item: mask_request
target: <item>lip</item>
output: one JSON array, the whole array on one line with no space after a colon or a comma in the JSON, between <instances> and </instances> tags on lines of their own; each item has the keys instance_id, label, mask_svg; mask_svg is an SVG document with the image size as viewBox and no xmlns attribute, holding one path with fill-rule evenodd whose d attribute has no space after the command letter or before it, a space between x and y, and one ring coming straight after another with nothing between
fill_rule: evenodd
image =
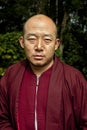
<instances>
[{"instance_id":1,"label":"lip","mask_svg":"<svg viewBox=\"0 0 87 130\"><path fill-rule=\"evenodd\" d=\"M44 56L40 55L34 55L34 57L33 55L34 59L38 60L42 60Z\"/></svg>"}]
</instances>

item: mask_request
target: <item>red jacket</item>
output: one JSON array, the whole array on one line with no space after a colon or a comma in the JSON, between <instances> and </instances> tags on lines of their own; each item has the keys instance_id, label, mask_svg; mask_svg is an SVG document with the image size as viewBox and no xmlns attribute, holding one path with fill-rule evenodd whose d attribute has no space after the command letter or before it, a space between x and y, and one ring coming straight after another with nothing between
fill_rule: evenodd
<instances>
[{"instance_id":1,"label":"red jacket","mask_svg":"<svg viewBox=\"0 0 87 130\"><path fill-rule=\"evenodd\" d=\"M46 122L46 130L87 130L87 82L86 80L80 72L76 69L68 65L63 63L56 57L54 63L50 81L49 88L47 105ZM18 100L20 85L21 84L23 75L27 65L28 60L24 60L24 61L18 63L8 68L5 74L2 78L0 82L0 130L19 130L18 125Z\"/></svg>"}]
</instances>

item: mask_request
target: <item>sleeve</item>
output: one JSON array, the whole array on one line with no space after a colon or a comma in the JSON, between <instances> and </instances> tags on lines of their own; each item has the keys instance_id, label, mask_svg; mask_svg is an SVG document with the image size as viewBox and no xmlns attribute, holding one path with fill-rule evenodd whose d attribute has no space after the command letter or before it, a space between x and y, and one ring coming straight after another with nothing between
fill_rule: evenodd
<instances>
[{"instance_id":1,"label":"sleeve","mask_svg":"<svg viewBox=\"0 0 87 130\"><path fill-rule=\"evenodd\" d=\"M78 130L87 130L87 81L86 79L80 71L67 65L66 65L64 69L65 71L65 79L68 85L70 95L72 103L72 107L74 115L75 123L77 127Z\"/></svg>"},{"instance_id":2,"label":"sleeve","mask_svg":"<svg viewBox=\"0 0 87 130\"><path fill-rule=\"evenodd\" d=\"M10 115L9 105L7 104L9 104L8 101L7 90L7 86L6 81L7 83L7 79L6 75L2 77L0 81L0 130L14 130L12 127L12 123Z\"/></svg>"},{"instance_id":3,"label":"sleeve","mask_svg":"<svg viewBox=\"0 0 87 130\"><path fill-rule=\"evenodd\" d=\"M72 82L71 85L72 83L71 87L72 85L71 89L73 90L71 90L73 101L72 99L73 103L72 105L74 112L75 116L74 114L75 122L80 130L87 130L87 81L83 75L80 71L76 70L77 71L74 71L72 78L71 76L72 81L70 80Z\"/></svg>"},{"instance_id":4,"label":"sleeve","mask_svg":"<svg viewBox=\"0 0 87 130\"><path fill-rule=\"evenodd\" d=\"M81 104L80 107L81 105L80 110L81 108L80 117L80 128L83 130L87 130L87 80L85 80L85 78L81 75L79 79L80 79L79 84L79 85L81 88L81 97L80 102L81 100Z\"/></svg>"}]
</instances>

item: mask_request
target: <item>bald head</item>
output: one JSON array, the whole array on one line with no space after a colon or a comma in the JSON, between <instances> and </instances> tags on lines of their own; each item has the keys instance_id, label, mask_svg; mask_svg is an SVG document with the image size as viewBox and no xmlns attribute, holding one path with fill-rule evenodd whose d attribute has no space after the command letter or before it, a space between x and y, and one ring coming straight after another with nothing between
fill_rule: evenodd
<instances>
[{"instance_id":1,"label":"bald head","mask_svg":"<svg viewBox=\"0 0 87 130\"><path fill-rule=\"evenodd\" d=\"M30 63L32 69L36 75L39 74L40 74L46 70L50 67L51 67L54 61L53 57L54 57L55 50L58 48L60 43L58 38L56 37L57 33L57 29L55 24L52 19L47 16L42 14L38 14L33 16L27 20L24 26L24 37L23 35L20 39L20 44L22 48L24 48L25 53ZM38 71L39 70L41 71Z\"/></svg>"},{"instance_id":2,"label":"bald head","mask_svg":"<svg viewBox=\"0 0 87 130\"><path fill-rule=\"evenodd\" d=\"M44 26L42 27L47 26L47 28L52 28L55 35L56 37L57 35L57 29L56 25L53 20L49 17L45 15L41 14L36 14L38 15L35 15L30 18L26 21L24 25L23 32L25 33L27 29L30 29L32 25L38 25L39 23L39 26Z\"/></svg>"}]
</instances>

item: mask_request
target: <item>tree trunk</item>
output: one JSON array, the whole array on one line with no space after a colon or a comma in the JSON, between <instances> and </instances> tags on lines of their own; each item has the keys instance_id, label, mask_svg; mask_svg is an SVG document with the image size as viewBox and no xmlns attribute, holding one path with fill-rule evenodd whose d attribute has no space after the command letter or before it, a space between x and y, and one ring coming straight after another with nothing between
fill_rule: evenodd
<instances>
[{"instance_id":1,"label":"tree trunk","mask_svg":"<svg viewBox=\"0 0 87 130\"><path fill-rule=\"evenodd\" d=\"M66 28L68 17L69 19L69 14L68 16L67 12L64 12L64 16L62 21L60 34L60 41L61 43L59 49L60 49L61 57L63 56L63 47L64 49L63 40L63 35Z\"/></svg>"}]
</instances>

